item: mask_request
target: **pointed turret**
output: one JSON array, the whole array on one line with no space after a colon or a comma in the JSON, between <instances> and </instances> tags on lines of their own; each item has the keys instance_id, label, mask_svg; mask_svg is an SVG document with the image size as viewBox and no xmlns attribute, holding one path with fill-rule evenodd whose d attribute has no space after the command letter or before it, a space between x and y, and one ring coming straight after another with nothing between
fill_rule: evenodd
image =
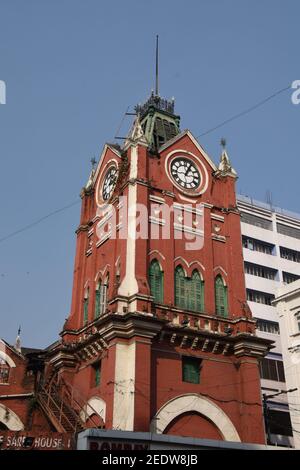
<instances>
[{"instance_id":1,"label":"pointed turret","mask_svg":"<svg viewBox=\"0 0 300 470\"><path fill-rule=\"evenodd\" d=\"M220 161L216 174L222 176L229 176L237 178L237 174L233 167L232 168L231 163L228 155L226 149L226 141L223 137L221 140L221 145L223 149L221 154Z\"/></svg>"},{"instance_id":2,"label":"pointed turret","mask_svg":"<svg viewBox=\"0 0 300 470\"><path fill-rule=\"evenodd\" d=\"M147 147L149 146L149 144L148 140L147 140L142 127L140 119L139 113L133 123L132 127L129 132L124 145L124 149L128 148L131 144L139 144L143 145Z\"/></svg>"},{"instance_id":3,"label":"pointed turret","mask_svg":"<svg viewBox=\"0 0 300 470\"><path fill-rule=\"evenodd\" d=\"M20 352L21 352L21 339L20 335L21 333L21 328L19 325L17 336L15 342L15 346L14 346L17 351Z\"/></svg>"},{"instance_id":4,"label":"pointed turret","mask_svg":"<svg viewBox=\"0 0 300 470\"><path fill-rule=\"evenodd\" d=\"M93 185L93 183L95 172L96 159L94 157L91 159L92 169L89 176L88 180L84 188L84 190L88 192L89 191L92 189Z\"/></svg>"}]
</instances>

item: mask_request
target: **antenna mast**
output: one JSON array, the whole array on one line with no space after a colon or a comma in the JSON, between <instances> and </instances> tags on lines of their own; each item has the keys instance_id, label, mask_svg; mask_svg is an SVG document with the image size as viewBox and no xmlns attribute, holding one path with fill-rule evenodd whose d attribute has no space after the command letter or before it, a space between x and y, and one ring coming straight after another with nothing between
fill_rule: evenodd
<instances>
[{"instance_id":1,"label":"antenna mast","mask_svg":"<svg viewBox=\"0 0 300 470\"><path fill-rule=\"evenodd\" d=\"M156 35L156 72L155 89L155 95L158 96L159 96L159 86L158 77L159 69L158 71L159 63L159 57L158 53L159 51L159 47L158 43L159 37L160 36Z\"/></svg>"}]
</instances>

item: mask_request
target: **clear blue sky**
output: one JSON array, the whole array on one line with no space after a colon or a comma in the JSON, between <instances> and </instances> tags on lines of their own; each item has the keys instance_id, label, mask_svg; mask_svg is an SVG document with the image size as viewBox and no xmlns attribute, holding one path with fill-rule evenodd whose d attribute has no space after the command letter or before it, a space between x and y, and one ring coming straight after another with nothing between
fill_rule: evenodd
<instances>
[{"instance_id":1,"label":"clear blue sky","mask_svg":"<svg viewBox=\"0 0 300 470\"><path fill-rule=\"evenodd\" d=\"M182 117L182 128L189 128L196 136L300 78L299 59L300 0L166 0L160 1L122 0L0 0L0 80L5 80L7 87L7 105L0 105L0 203L1 213L0 238L79 198L79 193L88 176L91 156L98 157L105 141L112 141L126 108L144 100L153 86L155 34L160 34L161 77L161 95L176 97L176 110ZM79 204L48 219L31 229L0 243L0 294L1 336L10 342L14 341L18 326L22 324L22 344L28 346L43 347L55 340L69 312L75 247L75 230L79 222ZM287 91L255 111L201 138L201 143L214 160L218 160L220 137L225 136L228 142L228 151L239 175L238 190L263 201L267 190L272 191L274 204L300 212L299 191L299 133L300 107L291 103L291 92ZM130 123L128 119L121 132L125 133Z\"/></svg>"}]
</instances>

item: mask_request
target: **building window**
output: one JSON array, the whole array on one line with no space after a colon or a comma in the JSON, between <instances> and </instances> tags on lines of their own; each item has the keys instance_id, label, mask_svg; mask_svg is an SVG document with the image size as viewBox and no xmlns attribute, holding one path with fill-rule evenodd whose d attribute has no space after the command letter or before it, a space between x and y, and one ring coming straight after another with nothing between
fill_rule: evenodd
<instances>
[{"instance_id":1,"label":"building window","mask_svg":"<svg viewBox=\"0 0 300 470\"><path fill-rule=\"evenodd\" d=\"M244 265L245 269L245 273L248 274L272 280L275 280L277 275L277 270L267 267L247 262L245 262Z\"/></svg>"},{"instance_id":2,"label":"building window","mask_svg":"<svg viewBox=\"0 0 300 470\"><path fill-rule=\"evenodd\" d=\"M100 386L101 378L101 361L97 362L98 363L93 364L93 383L94 387L98 387Z\"/></svg>"},{"instance_id":3,"label":"building window","mask_svg":"<svg viewBox=\"0 0 300 470\"><path fill-rule=\"evenodd\" d=\"M268 420L269 430L271 434L289 436L293 436L293 434L290 416L289 412L281 411L280 410L268 409L268 417L267 415Z\"/></svg>"},{"instance_id":4,"label":"building window","mask_svg":"<svg viewBox=\"0 0 300 470\"><path fill-rule=\"evenodd\" d=\"M158 147L172 138L176 136L177 132L175 125L171 122L165 119L161 119L160 117L156 117L154 125L154 129L153 134L155 145Z\"/></svg>"},{"instance_id":5,"label":"building window","mask_svg":"<svg viewBox=\"0 0 300 470\"><path fill-rule=\"evenodd\" d=\"M228 307L227 292L227 288L224 283L223 278L219 275L218 275L215 280L215 300L216 314L225 317L229 316L228 315Z\"/></svg>"},{"instance_id":6,"label":"building window","mask_svg":"<svg viewBox=\"0 0 300 470\"><path fill-rule=\"evenodd\" d=\"M284 235L295 238L300 239L300 230L296 228L285 225L278 223L277 224L277 232Z\"/></svg>"},{"instance_id":7,"label":"building window","mask_svg":"<svg viewBox=\"0 0 300 470\"><path fill-rule=\"evenodd\" d=\"M272 222L273 221L262 218L255 216L255 215L244 212L242 212L241 215L241 222L249 224L269 230L272 230Z\"/></svg>"},{"instance_id":8,"label":"building window","mask_svg":"<svg viewBox=\"0 0 300 470\"><path fill-rule=\"evenodd\" d=\"M258 330L261 331L274 334L280 334L279 325L277 322L267 321L269 320L256 319L256 325Z\"/></svg>"},{"instance_id":9,"label":"building window","mask_svg":"<svg viewBox=\"0 0 300 470\"><path fill-rule=\"evenodd\" d=\"M264 293L264 292L247 289L247 300L250 301L267 305L271 305L275 297L273 294Z\"/></svg>"},{"instance_id":10,"label":"building window","mask_svg":"<svg viewBox=\"0 0 300 470\"><path fill-rule=\"evenodd\" d=\"M5 384L9 382L9 374L10 368L8 364L4 360L0 358L0 384Z\"/></svg>"},{"instance_id":11,"label":"building window","mask_svg":"<svg viewBox=\"0 0 300 470\"><path fill-rule=\"evenodd\" d=\"M163 273L157 260L153 260L150 264L149 271L149 280L151 296L153 296L154 300L154 302L162 303L163 301Z\"/></svg>"},{"instance_id":12,"label":"building window","mask_svg":"<svg viewBox=\"0 0 300 470\"><path fill-rule=\"evenodd\" d=\"M85 289L85 290L83 306L83 315L84 323L87 323L88 321L88 315L89 297L89 288Z\"/></svg>"},{"instance_id":13,"label":"building window","mask_svg":"<svg viewBox=\"0 0 300 470\"><path fill-rule=\"evenodd\" d=\"M287 284L288 284L297 280L300 278L300 276L298 275L286 272L283 272L283 282Z\"/></svg>"},{"instance_id":14,"label":"building window","mask_svg":"<svg viewBox=\"0 0 300 470\"><path fill-rule=\"evenodd\" d=\"M187 310L196 311L200 312L204 310L204 284L202 280L198 271L196 270L193 271L191 278L186 278L183 268L180 266L178 266L175 271L175 305L183 309Z\"/></svg>"},{"instance_id":15,"label":"building window","mask_svg":"<svg viewBox=\"0 0 300 470\"><path fill-rule=\"evenodd\" d=\"M98 318L100 315L105 313L107 304L107 290L108 286L106 280L106 282L102 284L101 282L98 283L95 295L95 318Z\"/></svg>"},{"instance_id":16,"label":"building window","mask_svg":"<svg viewBox=\"0 0 300 470\"><path fill-rule=\"evenodd\" d=\"M283 258L291 261L300 263L300 252L283 247L280 246L280 256Z\"/></svg>"},{"instance_id":17,"label":"building window","mask_svg":"<svg viewBox=\"0 0 300 470\"><path fill-rule=\"evenodd\" d=\"M191 279L187 280L189 290L188 295L188 309L194 311L203 311L203 283L197 270L195 270L192 274Z\"/></svg>"},{"instance_id":18,"label":"building window","mask_svg":"<svg viewBox=\"0 0 300 470\"><path fill-rule=\"evenodd\" d=\"M300 311L295 314L295 315L297 330L296 329L297 333L300 332Z\"/></svg>"},{"instance_id":19,"label":"building window","mask_svg":"<svg viewBox=\"0 0 300 470\"><path fill-rule=\"evenodd\" d=\"M250 237L242 236L242 241L243 247L253 251L255 251L267 254L272 255L274 254L275 246L271 244L258 240L254 239Z\"/></svg>"},{"instance_id":20,"label":"building window","mask_svg":"<svg viewBox=\"0 0 300 470\"><path fill-rule=\"evenodd\" d=\"M260 363L260 374L262 379L264 379L276 381L281 382L285 382L285 378L284 371L283 362L281 361L270 359L264 358Z\"/></svg>"},{"instance_id":21,"label":"building window","mask_svg":"<svg viewBox=\"0 0 300 470\"><path fill-rule=\"evenodd\" d=\"M193 357L183 357L182 360L182 381L197 384L201 383L200 382L200 381L201 359Z\"/></svg>"}]
</instances>

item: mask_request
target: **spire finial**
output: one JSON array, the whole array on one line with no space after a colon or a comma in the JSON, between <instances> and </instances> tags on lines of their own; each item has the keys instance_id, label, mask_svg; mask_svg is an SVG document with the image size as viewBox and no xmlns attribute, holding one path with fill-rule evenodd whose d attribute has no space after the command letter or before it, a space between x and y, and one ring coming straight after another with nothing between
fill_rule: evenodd
<instances>
[{"instance_id":1,"label":"spire finial","mask_svg":"<svg viewBox=\"0 0 300 470\"><path fill-rule=\"evenodd\" d=\"M97 163L95 157L92 157L92 159L90 161L92 165L92 170L94 170L96 163Z\"/></svg>"},{"instance_id":2,"label":"spire finial","mask_svg":"<svg viewBox=\"0 0 300 470\"><path fill-rule=\"evenodd\" d=\"M21 326L19 326L17 335L15 343L15 349L19 352L21 352L21 340L20 336L21 332Z\"/></svg>"},{"instance_id":3,"label":"spire finial","mask_svg":"<svg viewBox=\"0 0 300 470\"><path fill-rule=\"evenodd\" d=\"M220 144L223 148L224 150L226 146L226 140L223 136L220 141Z\"/></svg>"},{"instance_id":4,"label":"spire finial","mask_svg":"<svg viewBox=\"0 0 300 470\"><path fill-rule=\"evenodd\" d=\"M159 37L160 36L156 35L156 72L155 89L155 95L158 96L159 96L159 82L158 78L159 74Z\"/></svg>"}]
</instances>

